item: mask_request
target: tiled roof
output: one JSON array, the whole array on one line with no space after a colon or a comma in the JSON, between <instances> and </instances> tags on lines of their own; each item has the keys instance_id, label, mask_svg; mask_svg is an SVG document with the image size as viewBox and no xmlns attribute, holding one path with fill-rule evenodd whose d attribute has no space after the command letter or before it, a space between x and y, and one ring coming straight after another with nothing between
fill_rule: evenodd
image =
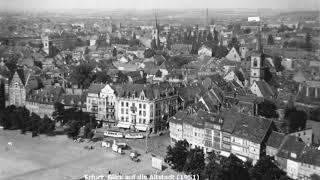
<instances>
[{"instance_id":1,"label":"tiled roof","mask_svg":"<svg viewBox=\"0 0 320 180\"><path fill-rule=\"evenodd\" d=\"M255 81L255 82L257 85L263 96L263 97L268 98L274 97L275 96L275 92L273 91L268 83L263 80L259 81Z\"/></svg>"},{"instance_id":2,"label":"tiled roof","mask_svg":"<svg viewBox=\"0 0 320 180\"><path fill-rule=\"evenodd\" d=\"M277 156L288 159L296 159L303 151L306 145L296 137L294 136L288 136L287 138L279 150ZM296 158L291 157L291 153L296 154Z\"/></svg>"},{"instance_id":3,"label":"tiled roof","mask_svg":"<svg viewBox=\"0 0 320 180\"><path fill-rule=\"evenodd\" d=\"M197 97L201 92L203 88L201 85L196 86L194 85L189 85L191 86L181 87L178 89L179 95L183 100L188 101L193 101L195 97Z\"/></svg>"},{"instance_id":4,"label":"tiled roof","mask_svg":"<svg viewBox=\"0 0 320 180\"><path fill-rule=\"evenodd\" d=\"M152 100L156 99L168 93L170 94L170 92L173 93L175 92L172 86L167 82L161 82L163 83L155 84L151 84L147 85L143 84L125 84L114 86L116 92L119 97L131 97L134 93L136 98L137 97L140 96L141 92L143 91L147 99Z\"/></svg>"},{"instance_id":5,"label":"tiled roof","mask_svg":"<svg viewBox=\"0 0 320 180\"><path fill-rule=\"evenodd\" d=\"M38 90L34 90L30 92L27 97L27 101L40 103L45 104L52 104L52 105L59 100L60 97L63 92L62 88L60 87L51 86L47 86L43 88L45 89Z\"/></svg>"},{"instance_id":6,"label":"tiled roof","mask_svg":"<svg viewBox=\"0 0 320 180\"><path fill-rule=\"evenodd\" d=\"M97 94L99 94L101 90L105 87L105 84L93 84L95 83L91 84L88 90L88 93Z\"/></svg>"},{"instance_id":7,"label":"tiled roof","mask_svg":"<svg viewBox=\"0 0 320 180\"><path fill-rule=\"evenodd\" d=\"M320 167L320 150L312 149L311 148L307 150L302 152L301 156L299 157L299 161L302 163L314 165L315 166Z\"/></svg>"},{"instance_id":8,"label":"tiled roof","mask_svg":"<svg viewBox=\"0 0 320 180\"><path fill-rule=\"evenodd\" d=\"M183 111L178 111L175 115L170 118L169 121L170 122L178 124L182 124L184 119L187 117L187 113Z\"/></svg>"},{"instance_id":9,"label":"tiled roof","mask_svg":"<svg viewBox=\"0 0 320 180\"><path fill-rule=\"evenodd\" d=\"M228 111L230 112L225 111L221 116L221 117L224 121L221 130L222 128L222 131L226 132L231 133L233 132L238 120L240 119L240 115L239 113L235 113Z\"/></svg>"},{"instance_id":10,"label":"tiled roof","mask_svg":"<svg viewBox=\"0 0 320 180\"><path fill-rule=\"evenodd\" d=\"M64 105L69 106L73 106L77 105L83 107L85 106L87 93L85 92L83 93L81 94L83 95L74 95L64 94L59 97L59 102L64 102Z\"/></svg>"},{"instance_id":11,"label":"tiled roof","mask_svg":"<svg viewBox=\"0 0 320 180\"><path fill-rule=\"evenodd\" d=\"M268 119L258 118L260 117L251 116L243 114L240 114L240 118L238 121L232 134L235 136L246 139L253 142L257 143L261 143L264 140L265 136L270 128L272 121Z\"/></svg>"},{"instance_id":12,"label":"tiled roof","mask_svg":"<svg viewBox=\"0 0 320 180\"><path fill-rule=\"evenodd\" d=\"M274 131L273 130L269 137L266 143L267 146L272 146L270 147L277 148L277 150L280 146L285 137L285 135L281 133Z\"/></svg>"}]
</instances>

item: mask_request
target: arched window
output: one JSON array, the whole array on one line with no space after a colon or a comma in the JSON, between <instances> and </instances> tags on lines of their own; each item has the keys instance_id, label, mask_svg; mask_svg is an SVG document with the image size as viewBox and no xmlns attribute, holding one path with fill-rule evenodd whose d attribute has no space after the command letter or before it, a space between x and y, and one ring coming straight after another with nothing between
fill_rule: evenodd
<instances>
[{"instance_id":1,"label":"arched window","mask_svg":"<svg viewBox=\"0 0 320 180\"><path fill-rule=\"evenodd\" d=\"M258 62L257 58L254 58L253 61L253 66L256 67L258 66Z\"/></svg>"}]
</instances>

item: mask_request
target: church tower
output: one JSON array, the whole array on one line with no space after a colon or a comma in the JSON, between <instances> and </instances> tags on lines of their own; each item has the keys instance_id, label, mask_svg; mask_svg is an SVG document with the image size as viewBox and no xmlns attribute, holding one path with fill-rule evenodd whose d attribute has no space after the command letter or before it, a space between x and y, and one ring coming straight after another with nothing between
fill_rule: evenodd
<instances>
[{"instance_id":1,"label":"church tower","mask_svg":"<svg viewBox=\"0 0 320 180\"><path fill-rule=\"evenodd\" d=\"M160 40L159 35L160 31L159 26L157 19L157 15L155 12L155 29L153 29L152 35L152 39L155 39L156 45L158 49L160 46Z\"/></svg>"},{"instance_id":2,"label":"church tower","mask_svg":"<svg viewBox=\"0 0 320 180\"><path fill-rule=\"evenodd\" d=\"M49 55L50 51L50 41L48 36L44 36L42 39L43 47L43 51Z\"/></svg>"},{"instance_id":3,"label":"church tower","mask_svg":"<svg viewBox=\"0 0 320 180\"><path fill-rule=\"evenodd\" d=\"M260 27L257 35L257 44L255 52L252 53L251 58L250 78L250 83L252 86L253 82L263 80L265 76L265 66L264 62L265 60L265 56L263 52L263 48L261 40Z\"/></svg>"}]
</instances>

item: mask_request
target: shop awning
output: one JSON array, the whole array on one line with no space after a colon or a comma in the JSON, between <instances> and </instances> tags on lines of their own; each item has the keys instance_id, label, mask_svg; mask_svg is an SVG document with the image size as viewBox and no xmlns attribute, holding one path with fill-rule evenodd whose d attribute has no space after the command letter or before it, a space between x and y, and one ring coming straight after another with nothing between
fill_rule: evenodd
<instances>
[{"instance_id":1,"label":"shop awning","mask_svg":"<svg viewBox=\"0 0 320 180\"><path fill-rule=\"evenodd\" d=\"M230 156L230 153L225 151L221 151L220 154L221 156L228 157Z\"/></svg>"},{"instance_id":2,"label":"shop awning","mask_svg":"<svg viewBox=\"0 0 320 180\"><path fill-rule=\"evenodd\" d=\"M135 128L138 130L142 131L146 131L147 130L147 126L140 125L136 125Z\"/></svg>"},{"instance_id":3,"label":"shop awning","mask_svg":"<svg viewBox=\"0 0 320 180\"><path fill-rule=\"evenodd\" d=\"M124 128L129 129L130 125L131 124L127 124L119 123L118 122L117 127L122 128Z\"/></svg>"}]
</instances>

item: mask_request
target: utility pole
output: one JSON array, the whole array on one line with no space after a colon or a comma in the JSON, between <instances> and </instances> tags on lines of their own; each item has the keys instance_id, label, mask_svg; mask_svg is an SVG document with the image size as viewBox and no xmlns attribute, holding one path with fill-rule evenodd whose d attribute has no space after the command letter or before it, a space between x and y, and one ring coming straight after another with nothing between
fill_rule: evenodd
<instances>
[{"instance_id":1,"label":"utility pole","mask_svg":"<svg viewBox=\"0 0 320 180\"><path fill-rule=\"evenodd\" d=\"M148 134L149 126L147 126L146 132L145 145L145 152L148 153Z\"/></svg>"}]
</instances>

